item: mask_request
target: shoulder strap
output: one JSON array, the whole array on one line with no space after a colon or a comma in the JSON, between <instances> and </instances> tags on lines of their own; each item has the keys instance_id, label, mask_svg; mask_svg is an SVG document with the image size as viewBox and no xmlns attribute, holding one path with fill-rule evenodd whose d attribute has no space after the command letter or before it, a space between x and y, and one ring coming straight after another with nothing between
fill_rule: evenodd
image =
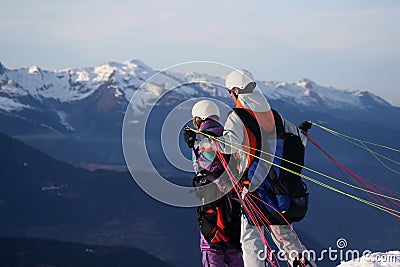
<instances>
[{"instance_id":1,"label":"shoulder strap","mask_svg":"<svg viewBox=\"0 0 400 267\"><path fill-rule=\"evenodd\" d=\"M258 140L262 139L261 138L261 129L257 121L246 109L240 108L234 108L235 113L239 116L242 121L250 130L255 136ZM276 133L278 137L283 135L285 134L285 130L283 120L281 116L276 110L272 109L271 110L272 112L274 117Z\"/></svg>"},{"instance_id":2,"label":"shoulder strap","mask_svg":"<svg viewBox=\"0 0 400 267\"><path fill-rule=\"evenodd\" d=\"M258 150L261 146L261 132L260 127L257 121L246 109L242 108L234 108L233 110L239 117L246 127L248 127L255 137L257 141Z\"/></svg>"},{"instance_id":3,"label":"shoulder strap","mask_svg":"<svg viewBox=\"0 0 400 267\"><path fill-rule=\"evenodd\" d=\"M282 118L281 116L276 110L272 109L271 110L273 113L275 124L276 132L277 136L281 135L285 133L285 130Z\"/></svg>"}]
</instances>

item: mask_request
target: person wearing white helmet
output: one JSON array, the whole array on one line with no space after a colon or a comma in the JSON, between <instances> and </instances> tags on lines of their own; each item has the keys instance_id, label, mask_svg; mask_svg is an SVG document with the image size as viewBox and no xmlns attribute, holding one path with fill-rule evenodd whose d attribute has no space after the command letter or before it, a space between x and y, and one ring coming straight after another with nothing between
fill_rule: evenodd
<instances>
[{"instance_id":1,"label":"person wearing white helmet","mask_svg":"<svg viewBox=\"0 0 400 267\"><path fill-rule=\"evenodd\" d=\"M231 97L235 101L236 108L229 115L224 126L224 131L218 144L222 152L228 154L235 154L240 160L239 172L244 174L241 178L242 183L248 190L252 185L254 192L261 192L262 188L260 185L266 180L271 178L269 168L262 168L263 163L254 156L260 155L255 148L267 150L262 144L261 132L273 135L274 131L279 128L282 132L289 133L298 137L300 144L305 145L305 136L301 131L307 132L307 128L300 129L285 119L278 113L272 109L262 93L256 86L255 80L251 72L242 69L231 72L226 79L226 86ZM258 197L267 196L262 200L273 206L274 211L267 212L269 222L267 228L261 227L264 234L268 231L279 250L292 256L294 251L297 257L287 257L288 263L292 266L317 266L310 260L302 259L302 253L305 249L289 224L282 221L281 217L287 210L278 205L276 193L264 193L258 193ZM245 267L265 266L266 262L259 258L260 252L264 251L264 244L256 226L250 219L250 215L245 212L241 220L241 240ZM199 149L209 150L213 145L204 141ZM234 147L241 143L247 153L239 152ZM276 213L277 209L281 211L277 217ZM254 131L254 123L257 127ZM274 183L270 180L270 184Z\"/></svg>"},{"instance_id":2,"label":"person wearing white helmet","mask_svg":"<svg viewBox=\"0 0 400 267\"><path fill-rule=\"evenodd\" d=\"M192 111L192 117L195 121L195 127L198 128L200 127L200 122L205 121L208 119L211 119L215 121L218 121L220 117L220 114L218 106L213 102L209 100L203 100L198 102L193 106Z\"/></svg>"},{"instance_id":3,"label":"person wearing white helmet","mask_svg":"<svg viewBox=\"0 0 400 267\"><path fill-rule=\"evenodd\" d=\"M234 194L230 193L218 198L223 193L219 190L224 186L222 179L219 179L224 172L222 164L214 151L199 151L199 143L209 138L201 134L197 134L189 129L184 129L184 140L192 150L192 155L193 163L196 174L193 180L193 186L198 186L196 191L202 203L197 210L200 229L200 247L202 254L202 262L204 267L220 267L224 266L235 267L243 267L243 261L240 242L240 229L241 225L240 212L240 204L238 198ZM209 100L201 100L194 105L192 109L192 121L195 128L199 131L215 136L221 136L223 132L223 126L218 122L220 115L218 106L213 102ZM201 186L207 184L207 188Z\"/></svg>"}]
</instances>

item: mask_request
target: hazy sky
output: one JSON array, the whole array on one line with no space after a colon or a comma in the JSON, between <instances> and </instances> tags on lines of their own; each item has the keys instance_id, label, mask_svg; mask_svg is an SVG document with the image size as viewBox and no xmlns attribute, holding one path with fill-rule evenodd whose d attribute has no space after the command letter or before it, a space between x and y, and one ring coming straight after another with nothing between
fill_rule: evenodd
<instances>
[{"instance_id":1,"label":"hazy sky","mask_svg":"<svg viewBox=\"0 0 400 267\"><path fill-rule=\"evenodd\" d=\"M154 69L160 69L183 62L197 60L209 60L251 70L259 80L282 80L291 82L307 77L322 85L340 88L367 90L378 94L393 104L400 105L400 0L304 0L220 1L216 0L190 1L170 0L166 1L144 0L137 1L119 0L110 1L92 0L81 1L41 0L31 1L0 1L0 60L6 67L15 68L36 65L49 70L78 66L96 66L108 61L120 62L131 59L140 59Z\"/></svg>"}]
</instances>

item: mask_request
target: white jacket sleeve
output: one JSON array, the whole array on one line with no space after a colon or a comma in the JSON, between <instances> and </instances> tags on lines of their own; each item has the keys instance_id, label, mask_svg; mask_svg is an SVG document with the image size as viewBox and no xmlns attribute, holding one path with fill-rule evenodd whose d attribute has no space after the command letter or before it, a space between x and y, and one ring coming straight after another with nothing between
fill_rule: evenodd
<instances>
[{"instance_id":1,"label":"white jacket sleeve","mask_svg":"<svg viewBox=\"0 0 400 267\"><path fill-rule=\"evenodd\" d=\"M242 146L244 139L244 133L245 129L243 123L239 117L235 112L231 112L227 119L226 123L225 123L223 135L220 139L220 140L224 142L220 142L220 147L223 153L228 154L232 154L236 152L237 152L237 150L231 146L237 147L242 150L241 144Z\"/></svg>"},{"instance_id":2,"label":"white jacket sleeve","mask_svg":"<svg viewBox=\"0 0 400 267\"><path fill-rule=\"evenodd\" d=\"M232 154L238 151L234 148L232 146L242 149L242 146L244 138L244 125L240 118L235 112L231 112L227 119L226 123L225 123L223 135L219 138L220 142L218 142L219 147L222 152L226 154ZM199 142L199 146L201 150L216 150L210 142L209 139L206 138Z\"/></svg>"}]
</instances>

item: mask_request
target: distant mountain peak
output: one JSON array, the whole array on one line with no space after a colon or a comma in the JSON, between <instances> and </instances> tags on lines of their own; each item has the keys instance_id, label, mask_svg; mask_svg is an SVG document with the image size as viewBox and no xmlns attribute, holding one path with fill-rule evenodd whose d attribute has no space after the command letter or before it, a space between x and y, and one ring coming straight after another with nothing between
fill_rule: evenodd
<instances>
[{"instance_id":1,"label":"distant mountain peak","mask_svg":"<svg viewBox=\"0 0 400 267\"><path fill-rule=\"evenodd\" d=\"M7 70L2 64L0 61L0 75L4 74Z\"/></svg>"},{"instance_id":2,"label":"distant mountain peak","mask_svg":"<svg viewBox=\"0 0 400 267\"><path fill-rule=\"evenodd\" d=\"M34 65L28 68L28 73L31 74L41 74L42 72L41 68L40 68L36 65Z\"/></svg>"},{"instance_id":3,"label":"distant mountain peak","mask_svg":"<svg viewBox=\"0 0 400 267\"><path fill-rule=\"evenodd\" d=\"M104 81L105 82L109 80L117 70L121 66L116 66L115 64L107 63L105 64L104 64L94 68L94 73L98 76L94 78L93 81L100 82Z\"/></svg>"},{"instance_id":4,"label":"distant mountain peak","mask_svg":"<svg viewBox=\"0 0 400 267\"><path fill-rule=\"evenodd\" d=\"M313 86L317 84L316 83L306 78L303 79L297 82L297 86L298 85L305 88L309 89L313 89Z\"/></svg>"},{"instance_id":5,"label":"distant mountain peak","mask_svg":"<svg viewBox=\"0 0 400 267\"><path fill-rule=\"evenodd\" d=\"M144 62L138 59L131 59L133 60L129 60L123 61L123 64L127 65L131 65L142 66L148 67Z\"/></svg>"}]
</instances>

